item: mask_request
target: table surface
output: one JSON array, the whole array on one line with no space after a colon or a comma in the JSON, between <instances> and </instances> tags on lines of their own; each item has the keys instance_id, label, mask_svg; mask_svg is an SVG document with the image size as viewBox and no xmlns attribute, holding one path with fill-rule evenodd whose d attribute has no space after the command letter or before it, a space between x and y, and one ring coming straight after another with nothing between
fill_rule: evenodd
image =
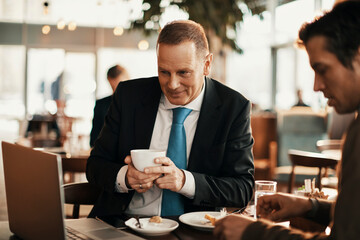
<instances>
[{"instance_id":1,"label":"table surface","mask_svg":"<svg viewBox=\"0 0 360 240\"><path fill-rule=\"evenodd\" d=\"M179 222L179 226L177 229L166 235L158 236L145 236L141 235L130 229L125 229L125 232L126 231L144 238L152 240L193 240L204 239L208 240L217 239L213 236L212 231L203 231L195 229L182 223L178 220L178 217L170 217L170 218ZM9 225L8 221L1 221L0 224L0 240L20 240L12 233L11 233L9 229Z\"/></svg>"}]
</instances>

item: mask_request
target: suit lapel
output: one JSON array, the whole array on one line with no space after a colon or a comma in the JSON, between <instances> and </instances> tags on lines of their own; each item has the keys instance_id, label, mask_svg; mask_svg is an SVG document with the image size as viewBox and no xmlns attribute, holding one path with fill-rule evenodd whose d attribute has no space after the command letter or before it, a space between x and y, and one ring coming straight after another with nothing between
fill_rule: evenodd
<instances>
[{"instance_id":1,"label":"suit lapel","mask_svg":"<svg viewBox=\"0 0 360 240\"><path fill-rule=\"evenodd\" d=\"M195 160L201 152L207 152L209 148L213 145L216 134L220 120L221 101L214 85L213 81L206 77L206 81L205 92L203 101L201 109L193 142L189 158L188 169L190 170L194 169L196 165L204 163Z\"/></svg>"},{"instance_id":2,"label":"suit lapel","mask_svg":"<svg viewBox=\"0 0 360 240\"><path fill-rule=\"evenodd\" d=\"M161 95L161 90L157 77L156 79L156 83L153 84L153 89L149 89L149 94L144 97L140 105L135 112L135 142L136 148L141 149L148 149L150 145L153 130L155 123L159 103Z\"/></svg>"}]
</instances>

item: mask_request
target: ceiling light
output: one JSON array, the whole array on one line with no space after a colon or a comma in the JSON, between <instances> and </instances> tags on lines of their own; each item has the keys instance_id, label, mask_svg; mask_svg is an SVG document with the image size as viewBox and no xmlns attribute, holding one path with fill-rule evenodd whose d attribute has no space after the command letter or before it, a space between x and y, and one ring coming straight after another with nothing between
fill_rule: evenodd
<instances>
[{"instance_id":1,"label":"ceiling light","mask_svg":"<svg viewBox=\"0 0 360 240\"><path fill-rule=\"evenodd\" d=\"M153 29L154 27L154 22L152 21L147 21L145 24L145 29Z\"/></svg>"},{"instance_id":2,"label":"ceiling light","mask_svg":"<svg viewBox=\"0 0 360 240\"><path fill-rule=\"evenodd\" d=\"M48 25L44 25L42 28L42 33L45 35L49 34L49 33L51 29L52 28Z\"/></svg>"},{"instance_id":3,"label":"ceiling light","mask_svg":"<svg viewBox=\"0 0 360 240\"><path fill-rule=\"evenodd\" d=\"M77 26L76 23L72 21L72 23L71 21L68 25L68 29L69 31L73 31L76 30Z\"/></svg>"},{"instance_id":4,"label":"ceiling light","mask_svg":"<svg viewBox=\"0 0 360 240\"><path fill-rule=\"evenodd\" d=\"M142 10L145 11L149 10L151 7L152 6L148 3L146 2L142 4Z\"/></svg>"},{"instance_id":5,"label":"ceiling light","mask_svg":"<svg viewBox=\"0 0 360 240\"><path fill-rule=\"evenodd\" d=\"M64 29L66 25L64 20L60 19L62 20L59 20L57 24L57 28L60 30L63 30Z\"/></svg>"},{"instance_id":6,"label":"ceiling light","mask_svg":"<svg viewBox=\"0 0 360 240\"><path fill-rule=\"evenodd\" d=\"M149 44L147 40L141 40L138 44L138 49L141 50L147 50L149 48Z\"/></svg>"},{"instance_id":7,"label":"ceiling light","mask_svg":"<svg viewBox=\"0 0 360 240\"><path fill-rule=\"evenodd\" d=\"M121 36L122 35L124 31L123 27L119 26L115 27L113 30L113 34L116 36Z\"/></svg>"}]
</instances>

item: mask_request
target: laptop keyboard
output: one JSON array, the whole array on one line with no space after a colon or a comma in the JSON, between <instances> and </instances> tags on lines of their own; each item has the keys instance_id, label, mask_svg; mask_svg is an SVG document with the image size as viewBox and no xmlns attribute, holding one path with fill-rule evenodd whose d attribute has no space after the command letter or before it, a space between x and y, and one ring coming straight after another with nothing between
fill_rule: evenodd
<instances>
[{"instance_id":1,"label":"laptop keyboard","mask_svg":"<svg viewBox=\"0 0 360 240\"><path fill-rule=\"evenodd\" d=\"M92 238L90 238L83 234L77 231L76 230L66 226L65 229L66 227L67 235L67 239L70 240L92 240Z\"/></svg>"}]
</instances>

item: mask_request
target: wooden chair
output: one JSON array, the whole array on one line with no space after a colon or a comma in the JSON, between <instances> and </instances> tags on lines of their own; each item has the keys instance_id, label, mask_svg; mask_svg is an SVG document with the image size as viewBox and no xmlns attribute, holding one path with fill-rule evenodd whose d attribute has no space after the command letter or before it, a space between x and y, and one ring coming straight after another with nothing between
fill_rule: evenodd
<instances>
[{"instance_id":1,"label":"wooden chair","mask_svg":"<svg viewBox=\"0 0 360 240\"><path fill-rule=\"evenodd\" d=\"M88 156L76 156L66 157L66 155L62 155L62 168L64 176L64 183L67 183L74 182L74 174L77 173L85 173L86 171L86 167ZM66 176L69 176L67 179Z\"/></svg>"},{"instance_id":2,"label":"wooden chair","mask_svg":"<svg viewBox=\"0 0 360 240\"><path fill-rule=\"evenodd\" d=\"M73 219L79 218L80 206L81 205L93 205L96 203L97 199L100 194L100 189L93 185L87 182L83 182L79 183L71 183L63 185L65 196L65 203L68 204L74 204L73 208L72 217Z\"/></svg>"},{"instance_id":3,"label":"wooden chair","mask_svg":"<svg viewBox=\"0 0 360 240\"><path fill-rule=\"evenodd\" d=\"M323 153L324 155L332 157L340 160L342 156L343 139L326 139L322 140L318 140L316 144L317 149ZM322 185L326 187L333 188L337 188L338 184L338 180L337 177L327 177L327 171L325 172L325 176L326 177L322 178Z\"/></svg>"},{"instance_id":4,"label":"wooden chair","mask_svg":"<svg viewBox=\"0 0 360 240\"><path fill-rule=\"evenodd\" d=\"M342 147L343 141L339 139L325 139L323 140L319 140L316 142L316 146L319 151L332 150L337 150L342 149Z\"/></svg>"},{"instance_id":5,"label":"wooden chair","mask_svg":"<svg viewBox=\"0 0 360 240\"><path fill-rule=\"evenodd\" d=\"M339 162L339 160L327 157L322 154L318 153L304 151L289 149L288 154L292 164L292 168L288 184L288 192L291 193L294 185L295 177L295 167L298 166L311 167L315 167L319 168L317 183L317 187L318 187L320 191L322 187L321 183L322 173L322 169L325 168L335 168Z\"/></svg>"},{"instance_id":6,"label":"wooden chair","mask_svg":"<svg viewBox=\"0 0 360 240\"><path fill-rule=\"evenodd\" d=\"M276 167L277 167L277 146L276 115L269 113L262 113L262 114L251 115L251 122L252 134L255 142L253 148L254 161L255 169L255 179L268 180L273 180Z\"/></svg>"}]
</instances>

